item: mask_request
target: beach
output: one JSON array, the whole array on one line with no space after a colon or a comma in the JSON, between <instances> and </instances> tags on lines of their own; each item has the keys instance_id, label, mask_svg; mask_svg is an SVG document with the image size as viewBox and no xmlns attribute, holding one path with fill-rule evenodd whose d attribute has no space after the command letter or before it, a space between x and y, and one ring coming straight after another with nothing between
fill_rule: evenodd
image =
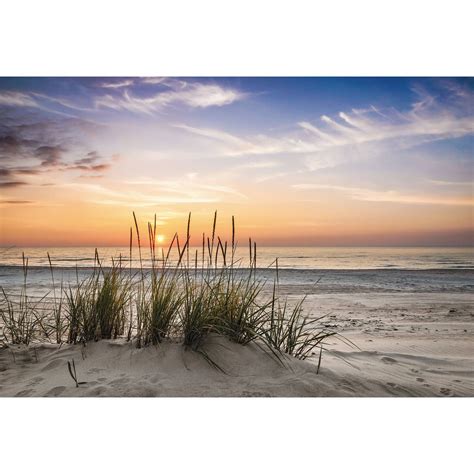
<instances>
[{"instance_id":1,"label":"beach","mask_svg":"<svg viewBox=\"0 0 474 474\"><path fill-rule=\"evenodd\" d=\"M321 364L318 374L319 351L303 362L287 356L280 362L253 343L246 346L233 343L220 336L210 336L203 347L223 371L214 368L199 354L184 348L181 344L168 342L139 349L122 339L100 341L74 345L34 344L28 348L12 347L0 349L0 396L169 396L176 397L199 396L285 396L377 397L394 396L474 396L474 309L472 293L473 270L319 270L281 269L279 277L280 291L291 303L306 295L305 307L315 316L325 316L323 321L328 330L333 329L353 344L334 337L324 340ZM80 384L77 388L68 371L67 362L73 360ZM259 275L269 281L265 291L271 291L269 270L262 270Z\"/></svg>"}]
</instances>

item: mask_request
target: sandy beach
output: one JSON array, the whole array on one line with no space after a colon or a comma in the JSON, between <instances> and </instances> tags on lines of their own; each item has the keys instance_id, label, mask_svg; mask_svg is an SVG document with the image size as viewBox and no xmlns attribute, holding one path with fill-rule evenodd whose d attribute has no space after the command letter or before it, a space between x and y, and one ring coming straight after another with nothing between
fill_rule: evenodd
<instances>
[{"instance_id":1,"label":"sandy beach","mask_svg":"<svg viewBox=\"0 0 474 474\"><path fill-rule=\"evenodd\" d=\"M360 350L353 348L334 338L325 343L321 367L317 375L318 354L304 362L288 357L283 366L255 345L241 346L218 336L211 337L205 345L205 350L226 373L220 372L208 364L201 355L185 349L179 344L166 342L159 345L138 349L122 340L91 342L87 346L40 344L27 348L0 348L0 396L170 396L174 397L207 396L255 397L260 396L330 396L334 397L359 396L474 396L474 311L471 294L464 292L346 292L321 293L308 295L307 307L321 314L327 314L326 323L328 327L337 326L339 332L357 345ZM85 382L77 388L68 371L67 361L75 361L79 382ZM291 297L300 295L299 285L288 285L284 290Z\"/></svg>"}]
</instances>

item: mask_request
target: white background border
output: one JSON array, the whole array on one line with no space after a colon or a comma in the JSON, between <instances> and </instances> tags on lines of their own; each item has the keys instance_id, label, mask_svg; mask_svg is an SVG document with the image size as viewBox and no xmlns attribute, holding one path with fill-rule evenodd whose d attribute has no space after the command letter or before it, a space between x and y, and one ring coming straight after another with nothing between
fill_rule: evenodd
<instances>
[{"instance_id":1,"label":"white background border","mask_svg":"<svg viewBox=\"0 0 474 474\"><path fill-rule=\"evenodd\" d=\"M17 0L0 6L0 75L125 76L147 75L218 76L300 75L387 76L473 76L472 43L472 8L467 1L340 1L245 1L122 1L33 1ZM472 466L471 443L474 423L472 399L277 399L123 399L89 400L0 399L0 465L3 472L37 473L143 472L236 473L358 472L369 473L464 473Z\"/></svg>"},{"instance_id":2,"label":"white background border","mask_svg":"<svg viewBox=\"0 0 474 474\"><path fill-rule=\"evenodd\" d=\"M472 75L472 3L467 0L383 0L241 0L237 1L209 0L164 1L136 0L90 0L74 1L52 0L16 0L2 3L0 14L1 61L0 70L3 75L184 75L188 76L259 75L384 75Z\"/></svg>"}]
</instances>

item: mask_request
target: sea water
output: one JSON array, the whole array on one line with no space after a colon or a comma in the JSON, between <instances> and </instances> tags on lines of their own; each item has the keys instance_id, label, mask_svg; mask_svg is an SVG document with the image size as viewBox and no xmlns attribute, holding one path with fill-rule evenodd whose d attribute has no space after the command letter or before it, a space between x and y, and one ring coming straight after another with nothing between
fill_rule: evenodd
<instances>
[{"instance_id":1,"label":"sea water","mask_svg":"<svg viewBox=\"0 0 474 474\"><path fill-rule=\"evenodd\" d=\"M275 280L277 260L280 285L301 286L301 291L306 293L314 288L320 291L332 292L345 291L357 292L376 291L472 291L474 287L474 249L462 247L280 247L259 247L257 251L257 276L268 281ZM24 280L22 253L28 261L27 288L36 295L44 294L52 289L52 278L47 253L51 258L56 285L68 285L78 281L90 274L96 264L94 248L86 247L22 248L0 248L0 286L7 291L18 291ZM102 266L110 266L113 259L125 269L130 267L134 269L151 267L150 250L141 248L141 264L138 248L133 248L130 260L130 249L123 247L107 247L96 249ZM199 269L208 263L207 248L202 256L202 248L191 247L183 256L183 261L191 267ZM252 260L248 248L239 247L234 256L234 265L244 270L250 266L254 257L252 248ZM155 248L156 267L160 267L168 249ZM174 248L168 257L168 265L176 264L178 251ZM226 263L231 264L231 255L228 249ZM223 265L223 257L219 254L217 265Z\"/></svg>"}]
</instances>

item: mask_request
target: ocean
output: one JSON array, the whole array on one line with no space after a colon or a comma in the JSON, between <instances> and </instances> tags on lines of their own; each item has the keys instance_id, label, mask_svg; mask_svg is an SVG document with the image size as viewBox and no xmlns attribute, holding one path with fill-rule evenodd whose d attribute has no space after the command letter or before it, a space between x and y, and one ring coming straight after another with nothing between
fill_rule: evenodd
<instances>
[{"instance_id":1,"label":"ocean","mask_svg":"<svg viewBox=\"0 0 474 474\"><path fill-rule=\"evenodd\" d=\"M259 247L257 251L257 273L259 277L272 282L275 277L275 260L278 259L279 277L281 288L298 286L302 293L317 291L328 292L446 291L453 292L474 290L474 248L393 247ZM62 282L67 285L87 276L95 265L94 248L86 247L24 248L0 248L0 286L13 293L20 288L23 282L22 251L28 260L28 289L34 294L41 295L51 290L52 282L47 253L49 252L53 266L56 283ZM97 248L103 266L110 265L112 258L117 262L121 257L124 268L129 266L129 248L123 247ZM249 249L240 247L235 254L237 265L244 269L249 267ZM199 269L202 263L202 248L190 248L189 255L190 266L194 268L197 250L197 264ZM140 268L139 250L134 248L132 254L132 268ZM150 267L149 250L142 248L143 267ZM176 261L178 251L172 251L170 262ZM156 248L157 259L161 256L161 249ZM218 264L223 264L220 257Z\"/></svg>"}]
</instances>

